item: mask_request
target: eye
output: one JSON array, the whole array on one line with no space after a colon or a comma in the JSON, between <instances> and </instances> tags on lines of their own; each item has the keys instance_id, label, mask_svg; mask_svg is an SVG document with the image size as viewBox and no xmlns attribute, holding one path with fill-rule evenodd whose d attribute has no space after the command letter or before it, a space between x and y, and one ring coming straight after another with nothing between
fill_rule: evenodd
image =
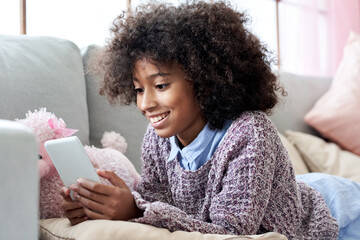
<instances>
[{"instance_id":1,"label":"eye","mask_svg":"<svg viewBox=\"0 0 360 240\"><path fill-rule=\"evenodd\" d=\"M39 153L38 158L41 159L42 159L42 157Z\"/></svg>"},{"instance_id":2,"label":"eye","mask_svg":"<svg viewBox=\"0 0 360 240\"><path fill-rule=\"evenodd\" d=\"M169 84L159 84L155 86L157 87L156 88L160 90L162 90L166 88Z\"/></svg>"},{"instance_id":3,"label":"eye","mask_svg":"<svg viewBox=\"0 0 360 240\"><path fill-rule=\"evenodd\" d=\"M136 88L135 90L136 94L142 94L143 93L143 89L139 88Z\"/></svg>"}]
</instances>

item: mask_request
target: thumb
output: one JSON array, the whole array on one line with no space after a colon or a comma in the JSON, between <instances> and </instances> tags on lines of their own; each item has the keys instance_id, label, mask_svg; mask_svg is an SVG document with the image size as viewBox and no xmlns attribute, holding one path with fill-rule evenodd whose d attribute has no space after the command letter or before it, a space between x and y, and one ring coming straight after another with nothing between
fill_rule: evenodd
<instances>
[{"instance_id":1,"label":"thumb","mask_svg":"<svg viewBox=\"0 0 360 240\"><path fill-rule=\"evenodd\" d=\"M124 181L117 175L115 173L111 171L97 170L97 172L99 176L108 180L109 180L112 185L122 188L128 188Z\"/></svg>"}]
</instances>

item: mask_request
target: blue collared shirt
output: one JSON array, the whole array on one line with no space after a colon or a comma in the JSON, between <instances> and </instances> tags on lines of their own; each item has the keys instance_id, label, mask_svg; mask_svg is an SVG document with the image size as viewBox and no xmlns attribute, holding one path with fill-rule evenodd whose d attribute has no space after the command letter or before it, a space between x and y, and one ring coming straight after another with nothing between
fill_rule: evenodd
<instances>
[{"instance_id":1,"label":"blue collared shirt","mask_svg":"<svg viewBox=\"0 0 360 240\"><path fill-rule=\"evenodd\" d=\"M210 129L208 123L204 127L197 137L187 146L182 149L180 149L178 140L176 136L170 137L171 146L171 150L170 155L168 161L173 161L177 156L180 164L185 170L189 170L194 171L198 169L210 159L226 133L232 122L233 121L227 121L222 129L216 129L214 130Z\"/></svg>"}]
</instances>

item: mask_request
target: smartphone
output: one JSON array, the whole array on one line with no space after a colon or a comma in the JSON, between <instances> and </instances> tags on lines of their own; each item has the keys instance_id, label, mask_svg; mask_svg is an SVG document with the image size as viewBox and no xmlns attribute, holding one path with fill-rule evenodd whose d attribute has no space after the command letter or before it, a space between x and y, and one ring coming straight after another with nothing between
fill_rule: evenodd
<instances>
[{"instance_id":1,"label":"smartphone","mask_svg":"<svg viewBox=\"0 0 360 240\"><path fill-rule=\"evenodd\" d=\"M49 140L44 143L45 148L49 155L65 186L69 188L71 184L76 183L78 178L84 178L95 181L100 183L100 179L89 158L79 138L75 136L70 136L72 137L67 137L53 140ZM71 200L75 200L73 196L73 192L70 191Z\"/></svg>"}]
</instances>

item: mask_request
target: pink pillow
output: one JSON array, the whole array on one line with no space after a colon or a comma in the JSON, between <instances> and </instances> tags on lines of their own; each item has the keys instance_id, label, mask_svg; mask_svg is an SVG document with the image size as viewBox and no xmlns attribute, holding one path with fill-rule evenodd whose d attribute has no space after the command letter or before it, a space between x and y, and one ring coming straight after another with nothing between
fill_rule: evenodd
<instances>
[{"instance_id":1,"label":"pink pillow","mask_svg":"<svg viewBox=\"0 0 360 240\"><path fill-rule=\"evenodd\" d=\"M348 40L344 49L344 56L335 75L330 89L318 100L313 108L309 111L305 117L305 121L311 126L321 133L325 137L341 146L341 147L358 155L360 155L360 34L358 34L351 32Z\"/></svg>"}]
</instances>

